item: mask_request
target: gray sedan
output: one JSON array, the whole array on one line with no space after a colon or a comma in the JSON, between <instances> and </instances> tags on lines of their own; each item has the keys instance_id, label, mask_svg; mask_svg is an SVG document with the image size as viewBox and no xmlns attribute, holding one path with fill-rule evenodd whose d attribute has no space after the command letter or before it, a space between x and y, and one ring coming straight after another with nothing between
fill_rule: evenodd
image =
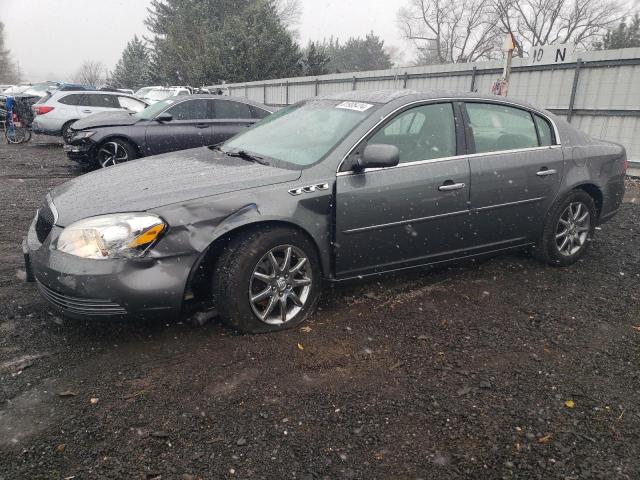
<instances>
[{"instance_id":1,"label":"gray sedan","mask_svg":"<svg viewBox=\"0 0 640 480\"><path fill-rule=\"evenodd\" d=\"M225 323L243 332L270 332L298 325L314 311L324 281L335 282L528 248L549 265L571 265L585 254L596 225L610 219L621 206L627 157L623 147L589 137L547 111L519 101L475 94L401 91L351 92L313 98L280 110L224 144L161 155L79 177L54 189L39 209L25 241L25 257L44 297L66 314L79 317L178 316L194 306L216 308Z\"/></svg>"}]
</instances>

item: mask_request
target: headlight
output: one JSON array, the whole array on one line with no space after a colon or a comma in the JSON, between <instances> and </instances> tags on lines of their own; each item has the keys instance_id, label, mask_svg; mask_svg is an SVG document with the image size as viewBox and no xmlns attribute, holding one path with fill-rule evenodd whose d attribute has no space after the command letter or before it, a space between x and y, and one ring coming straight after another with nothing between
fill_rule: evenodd
<instances>
[{"instance_id":1,"label":"headlight","mask_svg":"<svg viewBox=\"0 0 640 480\"><path fill-rule=\"evenodd\" d=\"M64 229L56 242L55 249L83 258L96 259L133 258L142 256L160 236L167 226L159 216L145 213L124 213L118 214L99 216L84 219L74 223Z\"/></svg>"},{"instance_id":2,"label":"headlight","mask_svg":"<svg viewBox=\"0 0 640 480\"><path fill-rule=\"evenodd\" d=\"M97 132L94 131L84 131L76 133L76 137L78 139L84 139L89 138L92 136Z\"/></svg>"}]
</instances>

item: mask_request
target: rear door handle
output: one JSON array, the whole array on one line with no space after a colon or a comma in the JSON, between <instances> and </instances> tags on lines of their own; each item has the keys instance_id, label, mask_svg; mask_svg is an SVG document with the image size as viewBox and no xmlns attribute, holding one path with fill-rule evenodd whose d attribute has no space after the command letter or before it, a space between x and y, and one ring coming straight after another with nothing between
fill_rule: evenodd
<instances>
[{"instance_id":1,"label":"rear door handle","mask_svg":"<svg viewBox=\"0 0 640 480\"><path fill-rule=\"evenodd\" d=\"M203 129L201 128L206 128L210 125L207 124L202 123L198 124L195 124L196 128Z\"/></svg>"},{"instance_id":2,"label":"rear door handle","mask_svg":"<svg viewBox=\"0 0 640 480\"><path fill-rule=\"evenodd\" d=\"M548 169L545 167L536 173L537 176L547 176L556 174L558 172L554 169Z\"/></svg>"},{"instance_id":3,"label":"rear door handle","mask_svg":"<svg viewBox=\"0 0 640 480\"><path fill-rule=\"evenodd\" d=\"M92 110L86 109L81 111L84 113L92 113Z\"/></svg>"},{"instance_id":4,"label":"rear door handle","mask_svg":"<svg viewBox=\"0 0 640 480\"><path fill-rule=\"evenodd\" d=\"M451 182L451 183L446 182L437 189L440 191L450 191L455 190L462 189L465 187L465 183L455 183Z\"/></svg>"}]
</instances>

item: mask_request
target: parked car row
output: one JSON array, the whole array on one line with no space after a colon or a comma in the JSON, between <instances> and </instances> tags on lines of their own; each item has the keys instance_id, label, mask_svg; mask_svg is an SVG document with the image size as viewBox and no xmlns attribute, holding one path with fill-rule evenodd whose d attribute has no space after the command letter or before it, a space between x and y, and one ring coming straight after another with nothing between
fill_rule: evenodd
<instances>
[{"instance_id":1,"label":"parked car row","mask_svg":"<svg viewBox=\"0 0 640 480\"><path fill-rule=\"evenodd\" d=\"M223 142L272 113L273 108L249 100L226 97L216 97L209 95L187 95L174 97L160 101L145 109L134 113L130 111L112 111L91 115L79 121L70 124L65 149L70 159L95 167L107 167L142 157L191 148L214 145Z\"/></svg>"},{"instance_id":2,"label":"parked car row","mask_svg":"<svg viewBox=\"0 0 640 480\"><path fill-rule=\"evenodd\" d=\"M109 111L136 112L144 110L148 104L134 96L118 92L82 90L68 90L62 89L42 97L34 104L33 109L36 116L32 127L34 132L50 135L61 135L66 139L69 134L71 125L76 121L96 113Z\"/></svg>"},{"instance_id":3,"label":"parked car row","mask_svg":"<svg viewBox=\"0 0 640 480\"><path fill-rule=\"evenodd\" d=\"M585 254L596 226L616 215L624 194L626 152L621 146L589 137L549 112L515 100L464 93L420 93L407 90L337 93L305 100L269 115L266 107L244 100L206 96L176 97L159 102L138 113L99 114L74 124L70 154L118 163L121 155L149 155L173 149L164 140L188 138L180 147L198 142L206 146L139 160L78 177L51 190L38 211L24 243L26 266L46 300L66 315L84 318L120 318L132 316L178 316L198 305L216 309L225 323L242 332L270 332L296 326L314 312L324 282L338 282L528 248L547 264L562 266L573 264ZM215 146L210 145L239 131L238 135Z\"/></svg>"}]
</instances>

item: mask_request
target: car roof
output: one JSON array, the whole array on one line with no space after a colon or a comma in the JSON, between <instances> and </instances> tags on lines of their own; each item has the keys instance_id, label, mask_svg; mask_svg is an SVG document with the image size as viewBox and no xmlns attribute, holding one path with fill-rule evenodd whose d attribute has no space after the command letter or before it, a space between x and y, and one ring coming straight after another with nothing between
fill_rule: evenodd
<instances>
[{"instance_id":1,"label":"car roof","mask_svg":"<svg viewBox=\"0 0 640 480\"><path fill-rule=\"evenodd\" d=\"M207 94L191 94L189 95L184 95L173 98L164 99L166 100L183 101L189 99L201 99L224 100L234 101L236 102L243 103L257 107L270 112L274 112L279 108L270 106L242 97L238 97L225 95Z\"/></svg>"},{"instance_id":2,"label":"car roof","mask_svg":"<svg viewBox=\"0 0 640 480\"><path fill-rule=\"evenodd\" d=\"M89 90L57 90L52 93L51 98L69 94L80 94L85 95L83 94L95 95L93 94L108 95L127 96L138 99L131 94L125 92L117 91Z\"/></svg>"},{"instance_id":3,"label":"car roof","mask_svg":"<svg viewBox=\"0 0 640 480\"><path fill-rule=\"evenodd\" d=\"M410 97L405 100L412 101L446 99L474 99L496 101L518 105L537 110L543 110L527 102L509 97L507 98L500 96L470 92L443 90L436 89L424 91L418 91L410 89L398 89L396 90L355 90L342 92L331 93L314 97L318 99L350 101L376 103L385 104L404 97Z\"/></svg>"}]
</instances>

